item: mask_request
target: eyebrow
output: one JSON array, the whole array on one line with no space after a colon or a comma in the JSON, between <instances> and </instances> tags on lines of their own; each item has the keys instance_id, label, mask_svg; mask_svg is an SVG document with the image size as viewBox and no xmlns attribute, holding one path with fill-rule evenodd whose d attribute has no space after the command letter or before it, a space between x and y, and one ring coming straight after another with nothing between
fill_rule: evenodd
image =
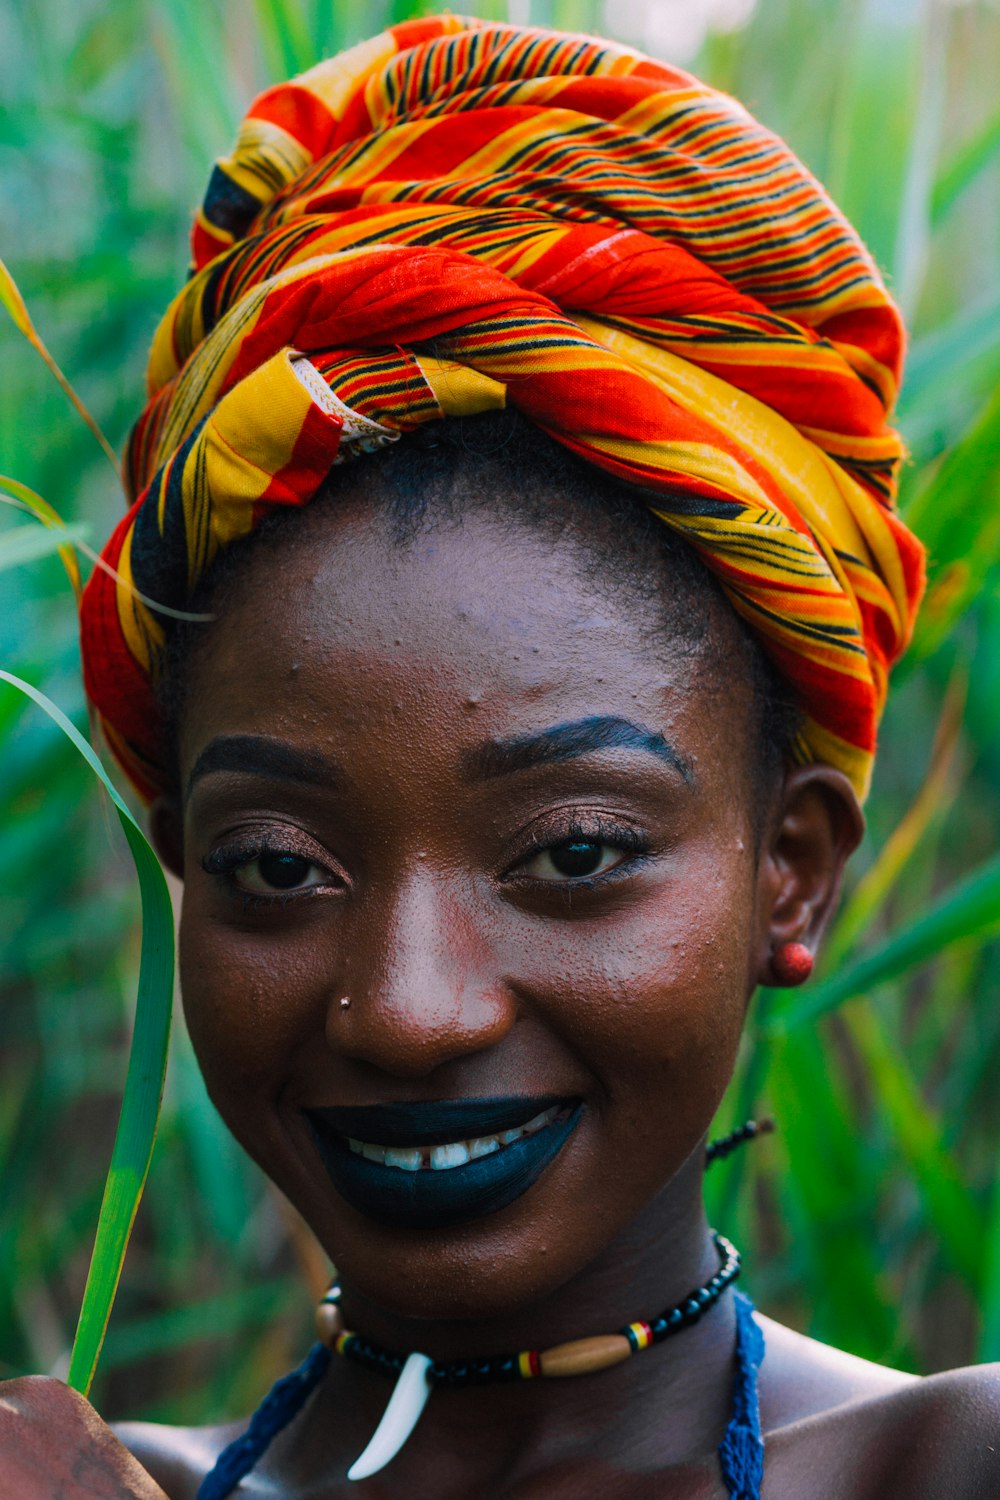
<instances>
[{"instance_id":1,"label":"eyebrow","mask_svg":"<svg viewBox=\"0 0 1000 1500\"><path fill-rule=\"evenodd\" d=\"M328 786L339 779L340 773L336 763L313 752L304 752L282 742L259 736L224 736L211 741L197 758L187 783L187 796L191 793L196 782L207 775L219 772L233 772L276 780L295 781L314 786Z\"/></svg>"},{"instance_id":2,"label":"eyebrow","mask_svg":"<svg viewBox=\"0 0 1000 1500\"><path fill-rule=\"evenodd\" d=\"M660 734L630 720L612 716L594 716L555 725L542 731L507 739L488 741L462 755L462 769L466 778L472 780L492 779L541 765L564 761L605 749L624 749L651 754L666 762L690 785L694 782L693 768L688 760Z\"/></svg>"}]
</instances>

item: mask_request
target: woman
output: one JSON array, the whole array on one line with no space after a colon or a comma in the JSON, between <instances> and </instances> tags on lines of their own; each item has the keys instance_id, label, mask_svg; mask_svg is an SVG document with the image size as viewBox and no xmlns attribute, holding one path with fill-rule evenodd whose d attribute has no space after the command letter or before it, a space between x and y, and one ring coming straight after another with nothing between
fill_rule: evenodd
<instances>
[{"instance_id":1,"label":"woman","mask_svg":"<svg viewBox=\"0 0 1000 1500\"><path fill-rule=\"evenodd\" d=\"M400 26L255 102L232 157L218 165L194 235L195 274L169 310L151 352L150 399L128 451L135 502L84 599L86 686L113 750L143 795L164 862L186 881L180 943L185 1012L211 1095L235 1135L309 1221L341 1278L317 1314L322 1343L244 1429L105 1428L84 1401L52 1382L10 1382L1 1411L4 1491L14 1495L371 1496L943 1497L1000 1494L997 1377L983 1369L918 1380L835 1352L756 1316L733 1287L739 1256L706 1222L700 1194L707 1130L729 1078L753 988L806 979L861 825L887 671L908 637L922 582L922 551L891 509L900 442L886 422L900 368L900 322L865 250L804 168L735 104L682 74L596 40L441 17ZM145 598L203 617L170 630Z\"/></svg>"}]
</instances>

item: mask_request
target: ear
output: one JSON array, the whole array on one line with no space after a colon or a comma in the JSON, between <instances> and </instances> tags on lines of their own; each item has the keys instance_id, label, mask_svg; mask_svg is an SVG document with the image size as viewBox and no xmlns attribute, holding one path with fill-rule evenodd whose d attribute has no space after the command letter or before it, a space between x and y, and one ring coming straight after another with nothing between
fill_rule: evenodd
<instances>
[{"instance_id":1,"label":"ear","mask_svg":"<svg viewBox=\"0 0 1000 1500\"><path fill-rule=\"evenodd\" d=\"M854 789L844 773L822 764L793 767L786 774L781 795L768 823L760 854L758 889L758 937L755 983L769 985L776 983L770 960L776 949L789 942L803 943L814 955L838 902L844 867L864 834L864 817Z\"/></svg>"},{"instance_id":2,"label":"ear","mask_svg":"<svg viewBox=\"0 0 1000 1500\"><path fill-rule=\"evenodd\" d=\"M183 819L179 801L169 797L159 797L151 804L148 814L150 837L157 854L166 869L178 879L184 880L183 844Z\"/></svg>"}]
</instances>

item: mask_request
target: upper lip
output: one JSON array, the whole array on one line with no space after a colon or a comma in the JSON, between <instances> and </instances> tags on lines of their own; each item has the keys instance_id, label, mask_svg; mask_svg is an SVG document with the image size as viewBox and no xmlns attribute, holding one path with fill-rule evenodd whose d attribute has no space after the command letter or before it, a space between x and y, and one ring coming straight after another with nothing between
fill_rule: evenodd
<instances>
[{"instance_id":1,"label":"upper lip","mask_svg":"<svg viewBox=\"0 0 1000 1500\"><path fill-rule=\"evenodd\" d=\"M345 1137L383 1146L433 1145L486 1136L517 1127L555 1105L572 1105L573 1099L547 1094L431 1101L358 1106L320 1106L307 1108L305 1113L319 1123Z\"/></svg>"}]
</instances>

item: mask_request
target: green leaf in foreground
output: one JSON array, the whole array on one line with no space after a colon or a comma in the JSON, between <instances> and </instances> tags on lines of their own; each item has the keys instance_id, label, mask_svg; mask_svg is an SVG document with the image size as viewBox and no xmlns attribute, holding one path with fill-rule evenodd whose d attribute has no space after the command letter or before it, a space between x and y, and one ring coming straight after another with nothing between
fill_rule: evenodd
<instances>
[{"instance_id":1,"label":"green leaf in foreground","mask_svg":"<svg viewBox=\"0 0 1000 1500\"><path fill-rule=\"evenodd\" d=\"M142 910L142 941L135 1022L124 1095L95 1238L95 1243L70 1363L68 1384L87 1395L95 1372L117 1288L130 1234L149 1168L158 1120L166 1066L173 993L174 942L172 909L167 885L157 858L132 815L110 781L93 749L59 708L35 687L1 669L0 678L31 698L54 721L88 763L111 798L127 840L139 880Z\"/></svg>"}]
</instances>

